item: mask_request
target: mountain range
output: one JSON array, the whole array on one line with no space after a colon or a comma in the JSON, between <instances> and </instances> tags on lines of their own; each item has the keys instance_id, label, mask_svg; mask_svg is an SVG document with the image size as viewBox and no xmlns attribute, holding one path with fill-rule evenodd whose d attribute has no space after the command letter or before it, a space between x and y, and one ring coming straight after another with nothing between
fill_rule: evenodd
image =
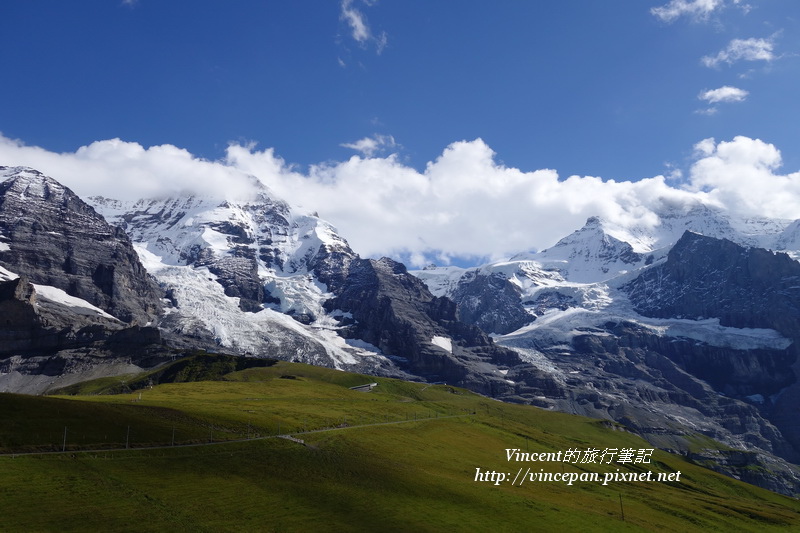
<instances>
[{"instance_id":1,"label":"mountain range","mask_svg":"<svg viewBox=\"0 0 800 533\"><path fill-rule=\"evenodd\" d=\"M270 357L380 375L463 386L493 398L620 422L654 444L731 475L785 494L800 494L800 427L797 423L800 278L800 221L737 217L712 205L663 203L656 220L624 226L595 217L550 248L471 268L430 266L414 272L395 260L360 258L331 224L284 202L254 177L249 193L223 199L189 194L130 202L100 197L80 198L53 178L25 167L0 167L0 391L42 393L93 377L119 375L154 366L197 349L259 357Z\"/></svg>"}]
</instances>

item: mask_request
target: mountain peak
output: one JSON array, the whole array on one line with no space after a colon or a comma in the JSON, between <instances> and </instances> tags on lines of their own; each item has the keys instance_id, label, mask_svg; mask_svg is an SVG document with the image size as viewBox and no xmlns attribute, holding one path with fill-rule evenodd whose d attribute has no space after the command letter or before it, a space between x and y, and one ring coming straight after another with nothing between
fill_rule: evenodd
<instances>
[{"instance_id":1,"label":"mountain peak","mask_svg":"<svg viewBox=\"0 0 800 533\"><path fill-rule=\"evenodd\" d=\"M19 166L15 167L0 167L0 186L4 192L13 191L23 199L34 198L49 201L62 201L66 195L77 200L77 196L57 181L32 168Z\"/></svg>"},{"instance_id":2,"label":"mountain peak","mask_svg":"<svg viewBox=\"0 0 800 533\"><path fill-rule=\"evenodd\" d=\"M0 178L21 177L46 177L42 173L37 170L30 167L22 166L0 166Z\"/></svg>"},{"instance_id":3,"label":"mountain peak","mask_svg":"<svg viewBox=\"0 0 800 533\"><path fill-rule=\"evenodd\" d=\"M38 171L24 167L0 167L0 176L5 178L0 184L0 233L4 240L0 249L0 265L12 272L27 277L31 282L64 290L68 295L83 299L126 322L147 323L160 312L160 292L141 265L128 237L121 229L108 224L105 219L64 185Z\"/></svg>"}]
</instances>

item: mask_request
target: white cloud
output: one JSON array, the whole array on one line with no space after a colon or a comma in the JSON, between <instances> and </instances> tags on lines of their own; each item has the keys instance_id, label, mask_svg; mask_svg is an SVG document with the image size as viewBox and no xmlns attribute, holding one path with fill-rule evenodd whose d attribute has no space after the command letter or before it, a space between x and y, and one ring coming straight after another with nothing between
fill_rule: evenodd
<instances>
[{"instance_id":1,"label":"white cloud","mask_svg":"<svg viewBox=\"0 0 800 533\"><path fill-rule=\"evenodd\" d=\"M340 146L355 150L368 158L372 157L377 154L399 147L393 136L376 134L371 137L366 137L352 143L344 143Z\"/></svg>"},{"instance_id":2,"label":"white cloud","mask_svg":"<svg viewBox=\"0 0 800 533\"><path fill-rule=\"evenodd\" d=\"M100 195L120 199L174 195L188 190L211 195L231 194L235 195L246 195L252 188L249 177L234 168L197 158L185 150L171 145L154 146L146 149L137 143L114 139L94 142L87 146L80 147L75 153L54 153L35 146L26 146L22 142L9 139L0 135L0 165L33 167L63 182L81 196Z\"/></svg>"},{"instance_id":3,"label":"white cloud","mask_svg":"<svg viewBox=\"0 0 800 533\"><path fill-rule=\"evenodd\" d=\"M701 60L704 65L712 68L717 67L723 63L732 64L738 61L765 61L769 62L775 59L773 37L766 39L751 38L747 39L735 39L730 42L727 47L719 52L714 56L704 56Z\"/></svg>"},{"instance_id":4,"label":"white cloud","mask_svg":"<svg viewBox=\"0 0 800 533\"><path fill-rule=\"evenodd\" d=\"M722 103L726 103L743 102L749 94L749 92L739 88L728 86L724 86L717 89L702 91L698 97L698 98L711 104Z\"/></svg>"},{"instance_id":5,"label":"white cloud","mask_svg":"<svg viewBox=\"0 0 800 533\"><path fill-rule=\"evenodd\" d=\"M150 148L117 139L95 142L74 152L55 153L0 136L0 164L32 166L64 183L83 196L99 194L124 199L175 194L185 190L220 196L247 193L253 175L284 199L332 222L358 253L367 256L409 256L418 266L432 260L442 263L453 257L507 256L520 251L545 248L581 226L589 216L599 215L614 223L658 223L656 213L662 206L709 202L740 212L800 219L800 173L780 174L781 156L776 147L761 141L739 136L727 143L706 138L695 146L695 161L685 179L688 185L676 184L677 169L669 169L671 178L658 176L634 182L607 180L592 176L560 178L554 169L526 171L498 164L490 147L480 140L454 142L420 172L402 163L396 155L365 158L355 156L345 161L314 165L305 173L297 172L270 149L258 150L252 145L230 144L224 161L206 161L170 144Z\"/></svg>"},{"instance_id":6,"label":"white cloud","mask_svg":"<svg viewBox=\"0 0 800 533\"><path fill-rule=\"evenodd\" d=\"M371 43L375 45L377 54L380 55L388 44L388 36L385 31L375 35L369 25L366 17L362 11L355 6L356 0L342 0L340 6L340 19L346 23L349 29L352 38L364 48ZM368 7L372 6L377 2L374 0L361 0Z\"/></svg>"},{"instance_id":7,"label":"white cloud","mask_svg":"<svg viewBox=\"0 0 800 533\"><path fill-rule=\"evenodd\" d=\"M780 151L773 145L760 140L737 135L732 141L717 143L713 138L705 139L695 146L697 158L690 171L691 191L707 191L710 200L717 202L738 213L771 216L795 219L800 217L800 172L784 175L776 172L783 165Z\"/></svg>"},{"instance_id":8,"label":"white cloud","mask_svg":"<svg viewBox=\"0 0 800 533\"><path fill-rule=\"evenodd\" d=\"M711 107L695 110L694 113L697 114L709 116L713 116L717 114L719 111L718 107L712 106Z\"/></svg>"},{"instance_id":9,"label":"white cloud","mask_svg":"<svg viewBox=\"0 0 800 533\"><path fill-rule=\"evenodd\" d=\"M340 17L347 23L351 30L351 34L353 39L360 43L366 42L370 38L371 33L364 16L362 12L353 7L353 0L342 0L341 5L341 12Z\"/></svg>"},{"instance_id":10,"label":"white cloud","mask_svg":"<svg viewBox=\"0 0 800 533\"><path fill-rule=\"evenodd\" d=\"M663 21L670 23L685 15L697 21L702 21L707 20L714 11L724 6L723 0L672 0L663 6L651 8L651 13Z\"/></svg>"}]
</instances>

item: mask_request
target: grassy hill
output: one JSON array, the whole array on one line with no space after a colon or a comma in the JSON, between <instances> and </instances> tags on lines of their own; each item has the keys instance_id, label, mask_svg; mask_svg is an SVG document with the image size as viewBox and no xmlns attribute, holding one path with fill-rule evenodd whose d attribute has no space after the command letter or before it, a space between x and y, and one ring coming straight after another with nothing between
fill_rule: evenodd
<instances>
[{"instance_id":1,"label":"grassy hill","mask_svg":"<svg viewBox=\"0 0 800 533\"><path fill-rule=\"evenodd\" d=\"M506 448L536 453L609 448L641 450L652 446L614 424L517 405L503 404L460 389L350 374L323 368L280 362L271 366L210 375L218 381L166 383L119 394L40 397L0 394L0 454L0 479L0 531L446 531L787 531L800 529L800 503L714 473L657 449L647 463L508 462ZM534 473L607 475L638 473L672 473L673 481L574 481L516 481L528 469ZM114 389L120 380L72 388L73 393ZM353 391L349 387L378 382L371 392ZM495 471L494 481L475 481L477 469L487 477ZM303 443L276 437L279 433L301 439ZM125 380L138 382L146 376L130 376ZM505 481L497 482L499 472L508 475Z\"/></svg>"}]
</instances>

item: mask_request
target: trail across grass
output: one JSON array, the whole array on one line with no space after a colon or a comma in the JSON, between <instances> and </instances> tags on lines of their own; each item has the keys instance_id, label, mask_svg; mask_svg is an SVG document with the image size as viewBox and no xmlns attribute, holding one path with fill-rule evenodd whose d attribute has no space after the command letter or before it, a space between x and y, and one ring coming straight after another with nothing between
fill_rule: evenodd
<instances>
[{"instance_id":1,"label":"trail across grass","mask_svg":"<svg viewBox=\"0 0 800 533\"><path fill-rule=\"evenodd\" d=\"M269 439L282 438L334 431L365 428L379 426L414 423L426 420L433 420L464 417L473 415L444 415L435 417L383 422L377 422L358 425L350 425L307 430L289 433L254 437L249 437L220 441L189 443L167 444L144 446L113 448L84 448L56 451L16 452L0 453L0 457L9 457L62 454L120 452L130 451L134 449L138 451L207 446L217 446L225 444L240 443ZM294 440L303 442L300 438Z\"/></svg>"}]
</instances>

